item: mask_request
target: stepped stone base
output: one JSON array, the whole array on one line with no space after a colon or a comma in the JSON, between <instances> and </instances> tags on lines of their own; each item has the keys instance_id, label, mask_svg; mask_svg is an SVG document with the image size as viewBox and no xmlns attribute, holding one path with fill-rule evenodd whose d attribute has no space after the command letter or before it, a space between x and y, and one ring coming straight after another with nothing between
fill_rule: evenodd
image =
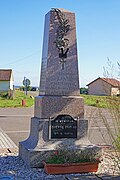
<instances>
[{"instance_id":1,"label":"stepped stone base","mask_svg":"<svg viewBox=\"0 0 120 180\"><path fill-rule=\"evenodd\" d=\"M55 151L58 146L65 146L67 145L72 151L73 149L79 151L83 149L86 151L90 150L89 151L96 154L100 152L100 148L96 146L91 145L91 144L88 139L87 135L88 127L88 120L84 120L84 104L83 100L84 99L79 96L37 96L35 99L35 109L34 116L36 117L31 118L31 126L30 135L27 140L24 141L19 143L19 154L24 161L25 161L28 166L33 167L43 167L42 161L46 159L47 154L51 151ZM65 115L67 114L74 118L72 119L77 119L77 138L63 138L51 139L50 130L50 124L51 118L55 118L59 115Z\"/></svg>"},{"instance_id":2,"label":"stepped stone base","mask_svg":"<svg viewBox=\"0 0 120 180\"><path fill-rule=\"evenodd\" d=\"M24 141L19 143L19 154L21 158L25 161L28 166L33 167L43 167L42 162L42 161L46 159L47 154L51 151L55 151L59 144L60 145L67 145L72 151L72 149L76 149L78 151L82 149L86 150L85 151L89 149L89 152L92 152L96 154L101 152L100 148L96 146L91 145L87 137L88 120L79 119L78 122L78 135L77 139L70 139L66 138L56 139L50 139L49 136L49 120L42 119L42 120L39 118L32 118L31 121L31 130L30 135L28 139Z\"/></svg>"},{"instance_id":3,"label":"stepped stone base","mask_svg":"<svg viewBox=\"0 0 120 180\"><path fill-rule=\"evenodd\" d=\"M44 148L40 149L28 149L22 144L24 143L20 143L20 155L24 161L29 167L36 168L43 168L43 163L41 162L46 160L46 158L50 152L54 152L57 150L53 149L49 149L45 148L44 150ZM100 158L102 154L101 148L97 146L91 145L80 145L82 146L78 146L80 147L75 150L80 154L79 152L82 150L83 152L84 150L87 155L88 153L93 155L97 157L98 158ZM71 151L72 153L72 148Z\"/></svg>"}]
</instances>

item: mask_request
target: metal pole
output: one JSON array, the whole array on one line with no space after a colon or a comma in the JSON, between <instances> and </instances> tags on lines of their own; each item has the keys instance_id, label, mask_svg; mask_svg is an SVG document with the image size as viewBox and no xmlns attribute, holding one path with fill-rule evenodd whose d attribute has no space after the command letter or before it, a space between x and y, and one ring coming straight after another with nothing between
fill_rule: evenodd
<instances>
[{"instance_id":1,"label":"metal pole","mask_svg":"<svg viewBox=\"0 0 120 180\"><path fill-rule=\"evenodd\" d=\"M26 95L27 97L27 79L25 79L25 83Z\"/></svg>"},{"instance_id":2,"label":"metal pole","mask_svg":"<svg viewBox=\"0 0 120 180\"><path fill-rule=\"evenodd\" d=\"M24 94L26 94L26 77L24 77L24 83L25 81L24 90Z\"/></svg>"}]
</instances>

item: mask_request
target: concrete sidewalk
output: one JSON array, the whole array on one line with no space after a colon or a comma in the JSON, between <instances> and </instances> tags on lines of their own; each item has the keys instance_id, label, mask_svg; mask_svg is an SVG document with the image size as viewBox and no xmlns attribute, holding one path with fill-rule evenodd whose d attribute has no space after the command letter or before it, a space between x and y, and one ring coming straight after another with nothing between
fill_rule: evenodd
<instances>
[{"instance_id":1,"label":"concrete sidewalk","mask_svg":"<svg viewBox=\"0 0 120 180\"><path fill-rule=\"evenodd\" d=\"M15 144L4 131L0 128L0 152L13 152L18 150L18 148Z\"/></svg>"}]
</instances>

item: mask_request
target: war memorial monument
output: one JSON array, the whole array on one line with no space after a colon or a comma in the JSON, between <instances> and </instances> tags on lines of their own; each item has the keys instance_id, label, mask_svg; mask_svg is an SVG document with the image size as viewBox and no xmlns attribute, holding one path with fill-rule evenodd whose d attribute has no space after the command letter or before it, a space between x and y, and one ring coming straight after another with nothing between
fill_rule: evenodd
<instances>
[{"instance_id":1,"label":"war memorial monument","mask_svg":"<svg viewBox=\"0 0 120 180\"><path fill-rule=\"evenodd\" d=\"M42 162L45 158L47 153L50 151L54 151L58 145L67 145L71 150L75 148L78 152L82 148L90 150L88 151L96 150L96 152L100 150L99 147L93 145L89 142L87 134L88 128L88 121L84 119L84 103L83 98L80 97L79 84L78 62L77 47L76 29L75 18L75 13L62 9L53 8L46 14L45 18L45 22L43 44L41 68L40 84L39 91L39 96L35 97L34 115L31 119L31 125L30 134L27 140L23 141L19 143L19 154L26 163L28 165L31 167L43 167Z\"/></svg>"}]
</instances>

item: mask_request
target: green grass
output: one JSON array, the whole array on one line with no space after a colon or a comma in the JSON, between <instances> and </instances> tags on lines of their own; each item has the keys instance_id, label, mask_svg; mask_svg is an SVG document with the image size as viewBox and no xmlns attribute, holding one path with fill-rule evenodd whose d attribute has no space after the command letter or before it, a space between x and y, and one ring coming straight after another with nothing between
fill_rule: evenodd
<instances>
[{"instance_id":1,"label":"green grass","mask_svg":"<svg viewBox=\"0 0 120 180\"><path fill-rule=\"evenodd\" d=\"M25 99L26 101L26 107L29 107L33 105L34 103L34 99L30 98L30 96L29 95L25 96L23 91L16 90L15 93L13 101L12 99L7 99L5 95L1 97L0 95L0 107L23 107L22 104L22 100ZM120 97L104 96L99 96L89 95L85 95L81 94L81 97L85 98L84 99L84 103L87 105L93 106L95 107L106 108L108 107L108 103L109 101L114 99L115 100L120 100Z\"/></svg>"},{"instance_id":2,"label":"green grass","mask_svg":"<svg viewBox=\"0 0 120 180\"><path fill-rule=\"evenodd\" d=\"M112 96L101 96L89 95L85 95L81 94L81 98L82 96L84 98L84 102L87 106L88 105L101 108L108 108L108 104L110 100L115 100L116 101L120 100L120 97Z\"/></svg>"},{"instance_id":3,"label":"green grass","mask_svg":"<svg viewBox=\"0 0 120 180\"><path fill-rule=\"evenodd\" d=\"M14 99L13 100L11 99L7 99L7 98L2 96L1 98L0 96L0 107L4 107L2 108L7 107L23 107L22 104L22 100L25 99L26 101L26 107L31 107L34 103L34 99L30 98L30 96L29 95L25 96L23 91L16 90L14 95Z\"/></svg>"}]
</instances>

